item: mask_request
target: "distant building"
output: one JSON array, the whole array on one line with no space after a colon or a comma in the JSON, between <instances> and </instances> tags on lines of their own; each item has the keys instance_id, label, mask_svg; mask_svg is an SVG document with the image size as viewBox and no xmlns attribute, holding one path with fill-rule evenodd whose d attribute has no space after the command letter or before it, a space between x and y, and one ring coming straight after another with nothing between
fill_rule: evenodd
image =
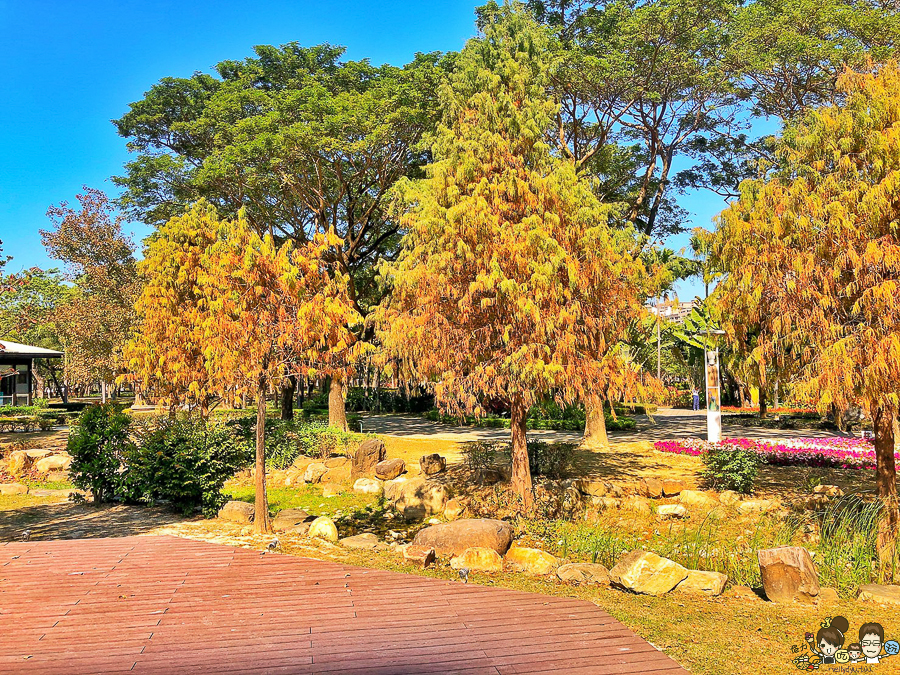
<instances>
[{"instance_id":1,"label":"distant building","mask_svg":"<svg viewBox=\"0 0 900 675\"><path fill-rule=\"evenodd\" d=\"M0 338L0 406L7 405L32 405L32 383L34 363L34 359L62 358L62 352L17 343L6 340Z\"/></svg>"},{"instance_id":2,"label":"distant building","mask_svg":"<svg viewBox=\"0 0 900 675\"><path fill-rule=\"evenodd\" d=\"M651 314L655 316L658 313L665 320L676 323L683 323L685 319L691 312L694 307L699 306L699 304L696 300L687 302L681 302L674 300L672 301L662 301L648 308Z\"/></svg>"}]
</instances>

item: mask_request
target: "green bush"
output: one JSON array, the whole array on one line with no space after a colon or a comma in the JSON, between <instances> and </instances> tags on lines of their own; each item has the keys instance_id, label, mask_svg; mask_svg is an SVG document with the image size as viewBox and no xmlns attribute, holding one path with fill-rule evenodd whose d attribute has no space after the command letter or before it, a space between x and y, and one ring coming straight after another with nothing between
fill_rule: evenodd
<instances>
[{"instance_id":1,"label":"green bush","mask_svg":"<svg viewBox=\"0 0 900 675\"><path fill-rule=\"evenodd\" d=\"M130 433L132 420L118 404L109 404L88 406L72 427L68 440L68 451L72 458L70 469L71 481L78 488L91 491L95 502L107 501L117 496L121 482L124 459L133 448Z\"/></svg>"},{"instance_id":2,"label":"green bush","mask_svg":"<svg viewBox=\"0 0 900 675\"><path fill-rule=\"evenodd\" d=\"M540 475L557 479L564 478L568 475L574 461L577 446L569 443L549 443L542 441L528 441L527 448L530 468L533 475Z\"/></svg>"},{"instance_id":3,"label":"green bush","mask_svg":"<svg viewBox=\"0 0 900 675\"><path fill-rule=\"evenodd\" d=\"M224 482L238 470L249 465L252 460L252 447L229 432L228 428L215 424L205 424L197 418L167 418L154 421L138 432L139 443L126 451L125 468L122 480L121 497L127 501L153 504L160 501L167 501L187 515L198 508L208 517L214 516L226 499L221 492Z\"/></svg>"},{"instance_id":4,"label":"green bush","mask_svg":"<svg viewBox=\"0 0 900 675\"><path fill-rule=\"evenodd\" d=\"M347 454L353 452L367 436L352 432L344 432L328 426L325 421L309 422L280 420L268 418L266 422L266 448L267 466L276 469L288 468L299 455L322 458L335 454ZM236 436L252 446L255 444L255 416L247 416L230 421L229 426Z\"/></svg>"},{"instance_id":5,"label":"green bush","mask_svg":"<svg viewBox=\"0 0 900 675\"><path fill-rule=\"evenodd\" d=\"M706 468L701 472L701 476L708 485L715 489L723 489L732 490L745 494L750 494L753 489L761 461L757 453L750 449L730 447L718 447L703 453L701 457L702 461Z\"/></svg>"}]
</instances>

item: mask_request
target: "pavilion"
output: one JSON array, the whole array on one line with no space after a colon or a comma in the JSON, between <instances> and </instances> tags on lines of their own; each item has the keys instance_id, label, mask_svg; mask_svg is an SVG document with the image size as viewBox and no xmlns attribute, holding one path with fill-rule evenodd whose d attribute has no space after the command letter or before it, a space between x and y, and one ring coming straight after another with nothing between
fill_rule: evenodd
<instances>
[{"instance_id":1,"label":"pavilion","mask_svg":"<svg viewBox=\"0 0 900 675\"><path fill-rule=\"evenodd\" d=\"M0 406L9 405L32 405L32 383L34 364L35 359L63 358L63 352L13 342L0 338Z\"/></svg>"}]
</instances>

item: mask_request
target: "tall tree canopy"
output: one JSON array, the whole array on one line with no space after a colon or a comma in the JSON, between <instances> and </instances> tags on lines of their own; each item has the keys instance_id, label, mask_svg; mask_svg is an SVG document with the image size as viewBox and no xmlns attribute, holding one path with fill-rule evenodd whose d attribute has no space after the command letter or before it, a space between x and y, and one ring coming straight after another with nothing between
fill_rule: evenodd
<instances>
[{"instance_id":1,"label":"tall tree canopy","mask_svg":"<svg viewBox=\"0 0 900 675\"><path fill-rule=\"evenodd\" d=\"M885 502L887 516L879 537L882 550L892 550L899 521L892 421L900 406L900 211L896 198L900 164L900 68L892 61L873 74L846 72L837 83L844 104L822 108L790 126L778 148L778 162L769 179L743 182L741 198L721 215L714 253L727 275L715 293L735 332L744 324L755 327L756 351L763 363L787 352L799 362L801 389L822 407L860 405L870 412L874 423L877 491Z\"/></svg>"},{"instance_id":2,"label":"tall tree canopy","mask_svg":"<svg viewBox=\"0 0 900 675\"><path fill-rule=\"evenodd\" d=\"M134 303L140 291L134 244L122 230L123 216L117 215L107 196L101 191L85 187L82 194L76 196L81 208L76 211L64 202L47 210L54 227L40 232L49 256L64 263L67 278L74 283L74 288L67 301L57 307L56 317L65 349L67 374L73 381L84 384L100 381L105 384L113 382L123 367L122 349L132 332L135 318Z\"/></svg>"},{"instance_id":3,"label":"tall tree canopy","mask_svg":"<svg viewBox=\"0 0 900 675\"><path fill-rule=\"evenodd\" d=\"M445 116L431 147L435 158L426 180L402 183L398 190L406 209L402 220L407 232L399 261L384 270L394 290L383 317L386 344L404 355L424 378L434 378L437 402L448 411L479 411L484 397L497 397L510 403L512 436L512 485L529 505L532 487L525 441L526 410L540 396L553 393L566 402L599 396L626 381L621 354L613 348L623 327L641 309L640 292L645 273L635 240L627 230L611 228L608 221L616 215L614 207L600 203L588 183L577 176L573 162L555 157L544 139L558 108L547 95L547 32L529 19L519 6L505 6L483 20L483 37L469 41L458 59L458 68L439 96Z\"/></svg>"},{"instance_id":4,"label":"tall tree canopy","mask_svg":"<svg viewBox=\"0 0 900 675\"><path fill-rule=\"evenodd\" d=\"M752 174L756 159L769 156L771 138L752 138L752 121L770 117L785 121L813 106L835 101L837 76L845 65L862 68L870 55L880 60L893 54L900 38L900 13L886 4L841 0L754 0L744 3L733 0L530 0L529 6L542 21L554 27L559 37L554 53L559 65L552 80L552 92L561 105L554 136L560 151L574 158L582 170L600 177L601 197L627 200L631 220L646 233L666 234L680 228L687 214L676 205L676 192L690 188L707 188L725 197L736 197L738 181Z\"/></svg>"}]
</instances>

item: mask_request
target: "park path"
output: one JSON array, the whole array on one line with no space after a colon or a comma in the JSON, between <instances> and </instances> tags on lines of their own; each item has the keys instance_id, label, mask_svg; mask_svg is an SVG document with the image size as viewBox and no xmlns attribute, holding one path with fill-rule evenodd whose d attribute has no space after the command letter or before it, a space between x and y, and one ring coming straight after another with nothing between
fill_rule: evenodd
<instances>
[{"instance_id":1,"label":"park path","mask_svg":"<svg viewBox=\"0 0 900 675\"><path fill-rule=\"evenodd\" d=\"M279 554L262 555L255 551L171 537L140 536L105 539L8 543L0 546L0 615L4 627L0 635L0 673L68 675L118 673L152 674L321 673L366 675L449 674L467 675L564 674L687 673L678 664L590 602L377 570Z\"/></svg>"},{"instance_id":2,"label":"park path","mask_svg":"<svg viewBox=\"0 0 900 675\"><path fill-rule=\"evenodd\" d=\"M362 423L365 432L415 439L427 439L465 442L479 440L509 440L509 429L495 428L459 427L427 420L419 416L395 414L387 415L363 414ZM630 431L609 432L611 440L624 442L665 440L681 438L706 438L706 412L675 409L661 409L651 417L644 415L636 415L637 428ZM841 436L838 432L802 429L794 430L781 430L725 424L723 426L723 437L727 438L780 439L804 437L824 437ZM580 442L581 432L543 430L529 430L528 438L550 441Z\"/></svg>"}]
</instances>

